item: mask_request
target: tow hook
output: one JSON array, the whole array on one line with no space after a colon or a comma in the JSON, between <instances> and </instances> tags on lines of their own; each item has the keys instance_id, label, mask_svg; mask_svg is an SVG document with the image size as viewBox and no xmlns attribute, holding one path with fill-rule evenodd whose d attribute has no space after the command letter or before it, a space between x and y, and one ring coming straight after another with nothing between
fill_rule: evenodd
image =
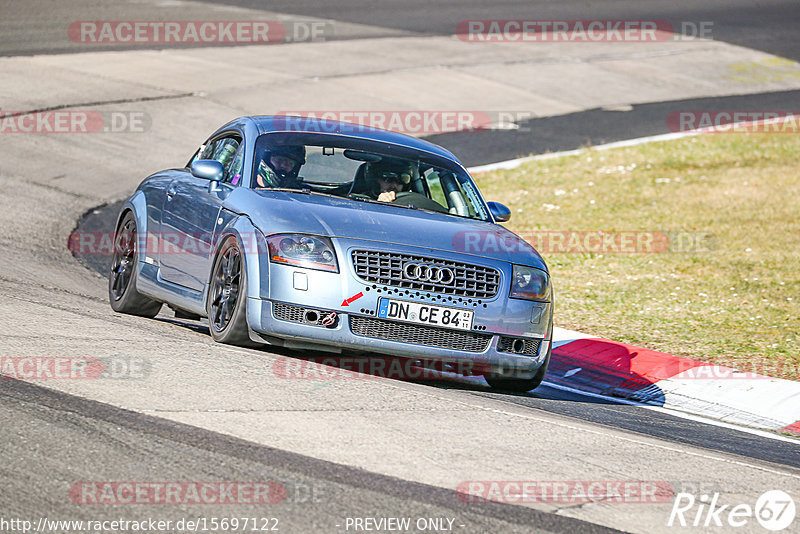
<instances>
[{"instance_id":1,"label":"tow hook","mask_svg":"<svg viewBox=\"0 0 800 534\"><path fill-rule=\"evenodd\" d=\"M320 320L320 325L325 327L329 327L333 326L336 321L337 317L337 313L335 312L330 312L329 314L322 318L321 322Z\"/></svg>"}]
</instances>

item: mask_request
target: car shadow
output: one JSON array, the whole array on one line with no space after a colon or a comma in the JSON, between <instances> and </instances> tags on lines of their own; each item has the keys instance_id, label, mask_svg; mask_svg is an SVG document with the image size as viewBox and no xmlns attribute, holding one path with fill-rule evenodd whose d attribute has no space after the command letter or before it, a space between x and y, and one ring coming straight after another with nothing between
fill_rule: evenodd
<instances>
[{"instance_id":1,"label":"car shadow","mask_svg":"<svg viewBox=\"0 0 800 534\"><path fill-rule=\"evenodd\" d=\"M322 352L313 353L277 347L269 347L269 351L284 356L273 363L273 372L278 378L295 379L309 379L321 381L344 379L354 379L359 380L381 378L417 384L443 390L469 391L480 394L488 394L505 397L517 397L550 400L554 399L553 390L543 391L547 387L527 392L511 392L496 390L489 386L480 373L482 367L469 360L463 362L463 369L476 370L476 374L467 375L448 371L442 368L441 362L434 360L423 360L419 366L420 359L360 353L326 354ZM615 404L614 400L582 396L557 394L557 399L592 404ZM458 363L448 362L458 368Z\"/></svg>"},{"instance_id":2,"label":"car shadow","mask_svg":"<svg viewBox=\"0 0 800 534\"><path fill-rule=\"evenodd\" d=\"M181 319L157 316L155 320L188 329L198 333L210 336L209 328L204 319L202 320Z\"/></svg>"},{"instance_id":3,"label":"car shadow","mask_svg":"<svg viewBox=\"0 0 800 534\"><path fill-rule=\"evenodd\" d=\"M614 398L660 406L664 405L665 393L656 383L662 379L673 376L699 363L650 350L602 339L588 339L576 341L554 348L543 386L560 387L579 392L593 394L600 397L581 396L580 402L611 404ZM537 390L526 392L508 392L492 389L483 378L481 365L472 360L446 360L444 365L440 360L380 355L359 352L329 353L322 351L300 350L274 346L265 346L260 350L280 356L272 365L276 377L323 380L383 378L413 383L446 390L451 389L484 393L489 392L511 397L550 398L550 394L538 394ZM159 316L156 320L191 330L204 335L211 335L205 320L182 319ZM571 400L568 395L561 400Z\"/></svg>"},{"instance_id":4,"label":"car shadow","mask_svg":"<svg viewBox=\"0 0 800 534\"><path fill-rule=\"evenodd\" d=\"M591 338L573 341L553 349L546 380L551 383L585 392L659 406L663 406L665 402L665 393L658 384L661 380L672 377L702 363L692 360L609 340Z\"/></svg>"},{"instance_id":5,"label":"car shadow","mask_svg":"<svg viewBox=\"0 0 800 534\"><path fill-rule=\"evenodd\" d=\"M415 359L358 353L348 354L313 355L293 350L270 347L270 352L275 352L285 356L273 364L274 374L280 378L311 379L321 381L343 379L367 379L382 378L421 385L442 390L466 391L494 397L507 398L533 399L558 402L565 401L586 404L619 404L612 399L570 394L557 393L545 384L536 390L527 392L508 392L491 388L480 374L467 376L438 369L434 369L432 364L425 367L414 365Z\"/></svg>"}]
</instances>

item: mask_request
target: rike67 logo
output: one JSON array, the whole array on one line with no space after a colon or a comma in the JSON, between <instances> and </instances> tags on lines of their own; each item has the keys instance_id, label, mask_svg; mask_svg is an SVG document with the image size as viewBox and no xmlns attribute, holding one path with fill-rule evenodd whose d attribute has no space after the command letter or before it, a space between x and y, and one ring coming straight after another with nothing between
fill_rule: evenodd
<instances>
[{"instance_id":1,"label":"rike67 logo","mask_svg":"<svg viewBox=\"0 0 800 534\"><path fill-rule=\"evenodd\" d=\"M781 490L771 490L762 494L756 501L754 506L746 503L734 505L721 503L720 493L704 494L697 499L692 493L677 493L668 521L666 526L693 527L722 527L733 528L747 526L754 519L764 528L771 531L781 531L792 525L796 515L796 504L789 494Z\"/></svg>"}]
</instances>

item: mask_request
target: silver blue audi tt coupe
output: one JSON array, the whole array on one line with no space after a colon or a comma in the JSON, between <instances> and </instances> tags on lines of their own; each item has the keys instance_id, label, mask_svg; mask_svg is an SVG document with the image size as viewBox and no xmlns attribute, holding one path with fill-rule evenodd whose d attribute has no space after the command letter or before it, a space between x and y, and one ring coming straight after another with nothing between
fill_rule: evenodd
<instances>
[{"instance_id":1,"label":"silver blue audi tt coupe","mask_svg":"<svg viewBox=\"0 0 800 534\"><path fill-rule=\"evenodd\" d=\"M114 311L154 318L165 302L180 317L206 317L214 340L243 346L274 345L316 353L343 352L379 357L471 362L496 389L530 391L541 383L550 359L552 331L552 291L546 264L532 246L497 223L509 220L509 208L485 200L462 164L446 149L413 137L359 125L301 117L265 116L239 118L221 127L198 148L185 167L158 172L146 178L123 205L117 221L109 283L109 300Z\"/></svg>"}]
</instances>

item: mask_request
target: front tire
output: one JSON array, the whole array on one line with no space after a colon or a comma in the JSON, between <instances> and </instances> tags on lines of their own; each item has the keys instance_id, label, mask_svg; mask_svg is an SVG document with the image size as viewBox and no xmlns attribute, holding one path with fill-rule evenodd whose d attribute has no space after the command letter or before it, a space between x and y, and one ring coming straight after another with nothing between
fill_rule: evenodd
<instances>
[{"instance_id":1,"label":"front tire","mask_svg":"<svg viewBox=\"0 0 800 534\"><path fill-rule=\"evenodd\" d=\"M226 238L219 250L214 262L207 303L207 312L211 336L216 342L246 347L255 347L259 345L252 341L249 336L246 314L246 276L241 249L235 237L231 236Z\"/></svg>"},{"instance_id":2,"label":"front tire","mask_svg":"<svg viewBox=\"0 0 800 534\"><path fill-rule=\"evenodd\" d=\"M132 212L128 211L120 224L114 237L114 250L109 274L108 293L109 302L113 310L117 312L151 318L156 317L163 304L138 293L136 289L136 283L138 275L138 264L139 256L136 221Z\"/></svg>"}]
</instances>

